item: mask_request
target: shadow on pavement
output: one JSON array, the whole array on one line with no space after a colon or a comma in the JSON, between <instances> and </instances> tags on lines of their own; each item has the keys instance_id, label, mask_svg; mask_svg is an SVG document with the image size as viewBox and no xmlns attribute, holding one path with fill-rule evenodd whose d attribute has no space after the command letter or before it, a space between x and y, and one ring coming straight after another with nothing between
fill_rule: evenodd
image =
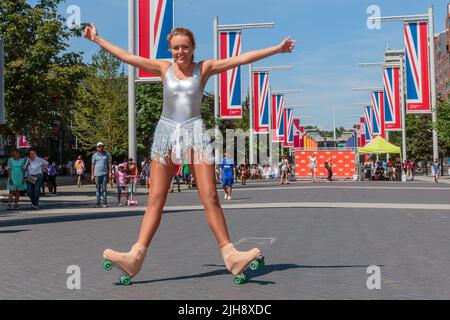
<instances>
[{"instance_id":1,"label":"shadow on pavement","mask_svg":"<svg viewBox=\"0 0 450 320\"><path fill-rule=\"evenodd\" d=\"M28 229L26 230L6 230L0 231L0 234L10 234L24 232L31 231Z\"/></svg>"},{"instance_id":2,"label":"shadow on pavement","mask_svg":"<svg viewBox=\"0 0 450 320\"><path fill-rule=\"evenodd\" d=\"M267 265L262 269L254 271L247 269L245 272L249 279L247 283L254 283L258 284L263 285L275 284L277 282L254 280L253 278L258 276L262 276L274 272L283 271L293 269L312 269L317 268L321 269L340 268L367 268L369 265L325 265L321 266L317 265L308 265L286 264L274 264L272 265ZM138 284L145 284L157 282L170 281L182 280L189 279L193 279L226 275L230 275L230 273L226 270L224 265L211 264L207 264L202 266L215 267L222 267L223 269L216 270L208 272L198 274L167 278L158 279L143 281L134 281L131 283ZM381 267L385 265L383 265L377 265ZM120 285L119 283L115 283L116 285Z\"/></svg>"},{"instance_id":3,"label":"shadow on pavement","mask_svg":"<svg viewBox=\"0 0 450 320\"><path fill-rule=\"evenodd\" d=\"M132 217L139 216L143 216L145 212L143 209L138 211L120 212L111 212L107 213L103 212L99 213L91 213L71 215L29 218L10 220L4 221L0 221L0 228L5 227L44 224L60 223L77 221L90 220L96 220L116 218ZM180 212L185 212L188 210L175 210L168 212L163 212L164 215Z\"/></svg>"}]
</instances>

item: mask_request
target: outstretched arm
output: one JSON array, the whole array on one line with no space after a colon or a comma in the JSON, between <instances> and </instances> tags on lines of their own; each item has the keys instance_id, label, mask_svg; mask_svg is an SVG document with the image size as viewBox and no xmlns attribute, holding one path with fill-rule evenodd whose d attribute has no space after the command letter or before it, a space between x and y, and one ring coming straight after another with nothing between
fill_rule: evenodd
<instances>
[{"instance_id":1,"label":"outstretched arm","mask_svg":"<svg viewBox=\"0 0 450 320\"><path fill-rule=\"evenodd\" d=\"M161 61L152 59L148 59L138 56L130 54L128 51L110 43L106 40L100 37L97 33L95 25L91 24L86 27L83 32L83 36L91 41L96 43L118 59L126 63L151 73L159 74L163 74L164 69L167 68L170 63L166 61Z\"/></svg>"},{"instance_id":2,"label":"outstretched arm","mask_svg":"<svg viewBox=\"0 0 450 320\"><path fill-rule=\"evenodd\" d=\"M217 74L236 67L242 65L249 64L276 54L283 53L288 53L292 52L295 46L296 42L289 37L286 37L279 45L263 49L247 52L235 57L230 58L221 60L208 60L204 62L203 67L203 73L205 80L212 75Z\"/></svg>"}]
</instances>

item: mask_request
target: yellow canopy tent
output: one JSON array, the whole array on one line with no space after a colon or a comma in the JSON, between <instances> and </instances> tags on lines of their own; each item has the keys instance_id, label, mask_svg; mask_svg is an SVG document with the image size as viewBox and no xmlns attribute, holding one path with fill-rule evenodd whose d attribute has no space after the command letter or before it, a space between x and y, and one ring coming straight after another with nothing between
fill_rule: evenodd
<instances>
[{"instance_id":1,"label":"yellow canopy tent","mask_svg":"<svg viewBox=\"0 0 450 320\"><path fill-rule=\"evenodd\" d=\"M379 154L401 154L401 148L394 145L390 143L381 137L382 136L377 136L375 139L364 147L362 147L358 148L358 153Z\"/></svg>"}]
</instances>

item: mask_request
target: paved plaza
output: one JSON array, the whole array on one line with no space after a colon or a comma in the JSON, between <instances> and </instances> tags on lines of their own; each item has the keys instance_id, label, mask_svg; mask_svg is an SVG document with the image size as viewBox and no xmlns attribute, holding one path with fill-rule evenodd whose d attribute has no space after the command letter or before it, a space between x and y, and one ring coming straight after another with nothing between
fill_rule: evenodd
<instances>
[{"instance_id":1,"label":"paved plaza","mask_svg":"<svg viewBox=\"0 0 450 320\"><path fill-rule=\"evenodd\" d=\"M135 241L148 198L142 187L138 192L138 207L117 207L114 190L110 195L108 208L95 209L95 190L93 184L81 187L61 186L57 197L43 197L40 211L28 211L28 201L22 202L20 211L6 211L6 204L0 204L0 284L0 299L236 299L241 300L264 299L450 299L450 186L446 183L435 184L427 181L402 183L392 182L342 182L313 184L299 181L283 186L273 182L250 183L236 188L231 201L223 200L223 190L219 192L232 239L238 248L244 250L258 245L265 255L267 266L261 270L248 272L250 279L246 285L235 285L225 267L213 236L208 226L196 191L184 189L169 195L160 228L149 249L145 264L131 286L118 285L119 269L114 269L108 272L101 268L101 254L106 247L127 251ZM80 289L69 289L67 283L74 266L80 271ZM368 267L379 268L380 288L369 289L368 280L373 274Z\"/></svg>"}]
</instances>

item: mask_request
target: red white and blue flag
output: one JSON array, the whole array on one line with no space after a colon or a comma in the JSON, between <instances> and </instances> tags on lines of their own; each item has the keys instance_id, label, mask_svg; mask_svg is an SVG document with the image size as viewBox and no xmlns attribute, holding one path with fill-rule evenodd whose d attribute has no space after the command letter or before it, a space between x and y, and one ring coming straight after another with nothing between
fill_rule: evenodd
<instances>
[{"instance_id":1,"label":"red white and blue flag","mask_svg":"<svg viewBox=\"0 0 450 320\"><path fill-rule=\"evenodd\" d=\"M373 139L373 110L372 106L366 106L364 109L365 129L365 138L366 142L374 140Z\"/></svg>"},{"instance_id":2,"label":"red white and blue flag","mask_svg":"<svg viewBox=\"0 0 450 320\"><path fill-rule=\"evenodd\" d=\"M298 148L302 147L300 145L301 136L300 127L300 119L296 118L298 119L294 119L294 148Z\"/></svg>"},{"instance_id":3,"label":"red white and blue flag","mask_svg":"<svg viewBox=\"0 0 450 320\"><path fill-rule=\"evenodd\" d=\"M428 28L428 22L424 21L420 22L415 22L405 23L404 27L406 62L406 78L407 98L406 109L408 113L427 113L431 112L430 93L430 73L429 66L430 62L429 55Z\"/></svg>"},{"instance_id":4,"label":"red white and blue flag","mask_svg":"<svg viewBox=\"0 0 450 320\"><path fill-rule=\"evenodd\" d=\"M372 126L374 136L378 136L379 135L385 138L385 134L384 103L384 92L382 91L376 91L371 94L373 110L373 128Z\"/></svg>"},{"instance_id":5,"label":"red white and blue flag","mask_svg":"<svg viewBox=\"0 0 450 320\"><path fill-rule=\"evenodd\" d=\"M234 119L242 117L241 78L241 69L240 66L221 73L219 77L220 81L219 83L220 89L220 118L225 119ZM237 31L226 31L220 32L219 39L219 59L225 59L237 56L241 54L241 32Z\"/></svg>"},{"instance_id":6,"label":"red white and blue flag","mask_svg":"<svg viewBox=\"0 0 450 320\"><path fill-rule=\"evenodd\" d=\"M385 106L384 111L385 127L386 131L398 131L402 129L401 117L400 86L400 67L388 67L383 69L384 91L384 102Z\"/></svg>"},{"instance_id":7,"label":"red white and blue flag","mask_svg":"<svg viewBox=\"0 0 450 320\"><path fill-rule=\"evenodd\" d=\"M253 75L253 104L254 102L253 111L254 118L253 121L253 127L254 133L269 133L270 107L269 82L269 72L255 72Z\"/></svg>"},{"instance_id":8,"label":"red white and blue flag","mask_svg":"<svg viewBox=\"0 0 450 320\"><path fill-rule=\"evenodd\" d=\"M289 148L295 147L294 146L294 114L293 109L289 108L288 108L284 110L285 126L285 132L284 137L285 135L284 143L284 147Z\"/></svg>"},{"instance_id":9,"label":"red white and blue flag","mask_svg":"<svg viewBox=\"0 0 450 320\"><path fill-rule=\"evenodd\" d=\"M360 147L361 147L365 146L366 142L366 129L365 118L363 117L361 118L360 119Z\"/></svg>"},{"instance_id":10,"label":"red white and blue flag","mask_svg":"<svg viewBox=\"0 0 450 320\"><path fill-rule=\"evenodd\" d=\"M142 57L150 59L154 59L172 61L172 55L169 49L169 42L167 39L167 35L171 32L174 27L174 0L139 0L139 5L138 9L139 15L138 33L139 55ZM151 74L143 70L139 69L138 74L138 78L150 81L161 81L160 75Z\"/></svg>"},{"instance_id":11,"label":"red white and blue flag","mask_svg":"<svg viewBox=\"0 0 450 320\"><path fill-rule=\"evenodd\" d=\"M19 135L21 136L17 136L17 149L27 148L31 148L30 141L29 137L24 135Z\"/></svg>"},{"instance_id":12,"label":"red white and blue flag","mask_svg":"<svg viewBox=\"0 0 450 320\"><path fill-rule=\"evenodd\" d=\"M284 95L280 94L275 94L277 95L272 95L272 142L280 142L284 141L284 128L285 124L284 113Z\"/></svg>"}]
</instances>

